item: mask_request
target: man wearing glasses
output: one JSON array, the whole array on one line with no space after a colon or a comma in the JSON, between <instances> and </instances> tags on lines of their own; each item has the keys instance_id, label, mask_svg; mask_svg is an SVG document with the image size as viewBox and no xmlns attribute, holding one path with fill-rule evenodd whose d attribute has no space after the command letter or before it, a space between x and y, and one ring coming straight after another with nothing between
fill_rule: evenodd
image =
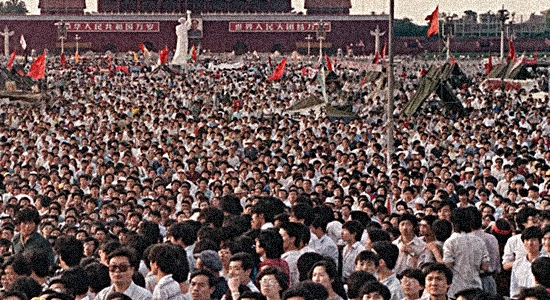
<instances>
[{"instance_id":1,"label":"man wearing glasses","mask_svg":"<svg viewBox=\"0 0 550 300\"><path fill-rule=\"evenodd\" d=\"M132 248L122 247L115 250L108 255L109 273L112 284L108 287L99 292L95 299L96 300L105 300L110 293L117 292L122 293L134 300L152 300L152 294L147 290L137 285L133 282L132 277L139 265L139 261L135 252Z\"/></svg>"}]
</instances>

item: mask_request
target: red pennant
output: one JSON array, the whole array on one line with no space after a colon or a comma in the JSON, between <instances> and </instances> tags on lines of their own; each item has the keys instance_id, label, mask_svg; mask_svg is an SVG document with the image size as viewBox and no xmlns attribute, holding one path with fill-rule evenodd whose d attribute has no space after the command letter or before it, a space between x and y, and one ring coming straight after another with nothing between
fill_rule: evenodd
<instances>
[{"instance_id":1,"label":"red pennant","mask_svg":"<svg viewBox=\"0 0 550 300\"><path fill-rule=\"evenodd\" d=\"M196 61L197 59L197 52L194 44L191 49L191 57L192 61Z\"/></svg>"},{"instance_id":2,"label":"red pennant","mask_svg":"<svg viewBox=\"0 0 550 300\"><path fill-rule=\"evenodd\" d=\"M31 77L33 79L38 80L44 78L45 74L46 58L46 53L43 53L43 54L36 58L34 62L31 64L29 72L28 71L27 76Z\"/></svg>"},{"instance_id":3,"label":"red pennant","mask_svg":"<svg viewBox=\"0 0 550 300\"><path fill-rule=\"evenodd\" d=\"M270 81L275 81L280 79L283 75L285 70L287 58L284 58L275 69L273 73L267 80Z\"/></svg>"},{"instance_id":4,"label":"red pennant","mask_svg":"<svg viewBox=\"0 0 550 300\"><path fill-rule=\"evenodd\" d=\"M379 64L379 53L377 52L376 51L373 63L375 64Z\"/></svg>"},{"instance_id":5,"label":"red pennant","mask_svg":"<svg viewBox=\"0 0 550 300\"><path fill-rule=\"evenodd\" d=\"M145 48L144 44L140 44L139 47L141 51L141 52L145 53L146 51L146 46Z\"/></svg>"},{"instance_id":6,"label":"red pennant","mask_svg":"<svg viewBox=\"0 0 550 300\"><path fill-rule=\"evenodd\" d=\"M13 51L11 55L7 65L7 69L10 70L12 69L12 66L16 56L16 51Z\"/></svg>"},{"instance_id":7,"label":"red pennant","mask_svg":"<svg viewBox=\"0 0 550 300\"><path fill-rule=\"evenodd\" d=\"M168 48L166 44L165 47L160 51L159 56L160 64L165 64L167 62L168 58Z\"/></svg>"},{"instance_id":8,"label":"red pennant","mask_svg":"<svg viewBox=\"0 0 550 300\"><path fill-rule=\"evenodd\" d=\"M489 53L488 63L484 65L485 71L484 76L486 76L491 72L493 68L492 55Z\"/></svg>"},{"instance_id":9,"label":"red pennant","mask_svg":"<svg viewBox=\"0 0 550 300\"><path fill-rule=\"evenodd\" d=\"M129 74L129 70L127 66L118 66L115 68L115 72L119 72L119 71L123 72L127 74Z\"/></svg>"},{"instance_id":10,"label":"red pennant","mask_svg":"<svg viewBox=\"0 0 550 300\"><path fill-rule=\"evenodd\" d=\"M429 15L424 19L429 21L429 27L427 32L427 36L430 37L434 36L439 34L439 28L438 9L438 5L435 10L430 14L432 15Z\"/></svg>"},{"instance_id":11,"label":"red pennant","mask_svg":"<svg viewBox=\"0 0 550 300\"><path fill-rule=\"evenodd\" d=\"M61 53L61 55L60 62L63 68L65 68L66 64L66 57L64 53Z\"/></svg>"},{"instance_id":12,"label":"red pennant","mask_svg":"<svg viewBox=\"0 0 550 300\"><path fill-rule=\"evenodd\" d=\"M325 55L326 62L327 66L327 70L330 71L334 70L333 69L333 67L329 57L326 53Z\"/></svg>"},{"instance_id":13,"label":"red pennant","mask_svg":"<svg viewBox=\"0 0 550 300\"><path fill-rule=\"evenodd\" d=\"M515 62L517 60L517 56L513 40L510 40L509 43L509 52L507 58L507 62L509 62L511 60Z\"/></svg>"},{"instance_id":14,"label":"red pennant","mask_svg":"<svg viewBox=\"0 0 550 300\"><path fill-rule=\"evenodd\" d=\"M381 58L384 59L385 59L386 55L386 50L387 52L386 48L387 46L386 42L384 42L383 49L382 48Z\"/></svg>"}]
</instances>

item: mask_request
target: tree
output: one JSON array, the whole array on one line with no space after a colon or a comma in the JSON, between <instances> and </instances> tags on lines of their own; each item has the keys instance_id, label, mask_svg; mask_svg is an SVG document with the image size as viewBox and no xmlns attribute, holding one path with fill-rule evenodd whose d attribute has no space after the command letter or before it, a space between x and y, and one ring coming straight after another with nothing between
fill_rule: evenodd
<instances>
[{"instance_id":1,"label":"tree","mask_svg":"<svg viewBox=\"0 0 550 300\"><path fill-rule=\"evenodd\" d=\"M0 2L0 14L24 14L28 13L28 11L26 7L25 2L21 0L8 0L4 2Z\"/></svg>"},{"instance_id":2,"label":"tree","mask_svg":"<svg viewBox=\"0 0 550 300\"><path fill-rule=\"evenodd\" d=\"M411 19L407 18L403 18L405 19L396 19L394 25L394 32L396 37L418 36L422 36L426 34L426 27L428 26L420 26L413 23Z\"/></svg>"},{"instance_id":3,"label":"tree","mask_svg":"<svg viewBox=\"0 0 550 300\"><path fill-rule=\"evenodd\" d=\"M464 15L463 18L465 22L472 23L477 23L478 19L478 13L471 10L466 10L468 11L464 11Z\"/></svg>"}]
</instances>

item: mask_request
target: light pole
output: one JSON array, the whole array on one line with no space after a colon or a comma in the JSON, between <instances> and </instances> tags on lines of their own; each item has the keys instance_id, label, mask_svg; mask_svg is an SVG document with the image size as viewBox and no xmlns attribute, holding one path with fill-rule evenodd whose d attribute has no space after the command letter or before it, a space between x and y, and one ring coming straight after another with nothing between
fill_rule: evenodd
<instances>
[{"instance_id":1,"label":"light pole","mask_svg":"<svg viewBox=\"0 0 550 300\"><path fill-rule=\"evenodd\" d=\"M322 59L322 49L323 41L326 37L326 33L325 26L324 22L321 20L320 21L318 24L317 32L316 33L316 37L319 42L319 59Z\"/></svg>"},{"instance_id":2,"label":"light pole","mask_svg":"<svg viewBox=\"0 0 550 300\"><path fill-rule=\"evenodd\" d=\"M390 172L391 170L391 155L393 152L394 137L393 136L393 127L394 119L393 121L394 99L394 54L393 50L394 34L394 0L390 0L389 9L388 32L388 56L389 54L387 77L388 75L388 92L387 119L387 124L386 128L387 134L387 143L386 147L387 151L386 156L386 163Z\"/></svg>"},{"instance_id":3,"label":"light pole","mask_svg":"<svg viewBox=\"0 0 550 300\"><path fill-rule=\"evenodd\" d=\"M505 9L504 10L504 5L502 5L502 9L500 9L497 13L498 18L500 22L500 33L501 37L500 44L500 58L501 62L503 61L504 57L504 30L505 22L509 17L509 11Z\"/></svg>"},{"instance_id":4,"label":"light pole","mask_svg":"<svg viewBox=\"0 0 550 300\"><path fill-rule=\"evenodd\" d=\"M450 15L445 17L445 25L446 25L445 29L446 39L446 45L447 49L446 54L446 59L449 60L451 56L450 44L450 40L453 35L454 31L453 22L453 17L454 19L455 15Z\"/></svg>"},{"instance_id":5,"label":"light pole","mask_svg":"<svg viewBox=\"0 0 550 300\"><path fill-rule=\"evenodd\" d=\"M76 52L74 52L78 54L79 52L79 40L82 38L77 34L75 34L76 48Z\"/></svg>"},{"instance_id":6,"label":"light pole","mask_svg":"<svg viewBox=\"0 0 550 300\"><path fill-rule=\"evenodd\" d=\"M67 37L67 27L64 21L62 20L54 24L55 25L58 27L58 38L60 39L61 43L61 53L64 53L64 41Z\"/></svg>"},{"instance_id":7,"label":"light pole","mask_svg":"<svg viewBox=\"0 0 550 300\"><path fill-rule=\"evenodd\" d=\"M307 42L307 56L310 57L310 45L311 41L313 38L309 33L305 38Z\"/></svg>"}]
</instances>

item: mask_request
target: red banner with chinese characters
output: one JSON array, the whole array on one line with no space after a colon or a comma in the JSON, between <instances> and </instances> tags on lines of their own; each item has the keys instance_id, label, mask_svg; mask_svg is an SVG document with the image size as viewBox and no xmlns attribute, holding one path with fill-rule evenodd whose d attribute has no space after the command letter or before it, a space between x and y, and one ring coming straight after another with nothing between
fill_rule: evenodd
<instances>
[{"instance_id":1,"label":"red banner with chinese characters","mask_svg":"<svg viewBox=\"0 0 550 300\"><path fill-rule=\"evenodd\" d=\"M72 32L160 32L160 27L159 22L91 22L83 21L81 22L66 22L67 27L67 31Z\"/></svg>"},{"instance_id":2,"label":"red banner with chinese characters","mask_svg":"<svg viewBox=\"0 0 550 300\"><path fill-rule=\"evenodd\" d=\"M318 22L289 22L285 21L277 22L259 22L244 21L240 22L229 22L229 32L316 32L318 27ZM324 24L326 33L331 31L331 22L325 22Z\"/></svg>"}]
</instances>

